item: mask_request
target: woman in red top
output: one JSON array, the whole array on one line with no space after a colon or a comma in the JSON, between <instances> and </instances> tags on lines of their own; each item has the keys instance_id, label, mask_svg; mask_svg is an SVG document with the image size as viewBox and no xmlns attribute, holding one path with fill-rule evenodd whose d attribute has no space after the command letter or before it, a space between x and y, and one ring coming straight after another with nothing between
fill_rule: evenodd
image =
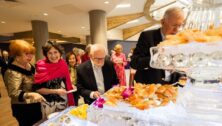
<instances>
[{"instance_id":1,"label":"woman in red top","mask_svg":"<svg viewBox=\"0 0 222 126\"><path fill-rule=\"evenodd\" d=\"M37 92L43 95L43 96L46 100L46 102L42 102L41 105L43 116L43 117L47 117L50 114L54 112L63 110L68 106L73 106L74 104L73 94L66 92L73 89L70 78L69 74L68 65L67 65L65 60L61 58L61 57L63 53L63 48L58 43L48 41L44 47L43 45L43 53L46 58L37 62L36 65L35 83L34 88Z\"/></svg>"}]
</instances>

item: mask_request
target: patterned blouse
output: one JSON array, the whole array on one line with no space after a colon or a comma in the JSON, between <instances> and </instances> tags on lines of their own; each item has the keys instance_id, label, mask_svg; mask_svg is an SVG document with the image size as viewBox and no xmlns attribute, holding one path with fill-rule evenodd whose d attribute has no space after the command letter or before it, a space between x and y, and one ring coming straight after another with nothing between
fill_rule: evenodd
<instances>
[{"instance_id":1,"label":"patterned blouse","mask_svg":"<svg viewBox=\"0 0 222 126\"><path fill-rule=\"evenodd\" d=\"M45 82L41 84L36 84L33 86L34 90L37 90L42 88L53 89L59 89L61 88L66 89L65 84L65 79L63 78L56 78L56 79ZM42 93L42 95L47 101L48 102L67 102L67 98L65 97L63 97L57 94L51 94L43 95Z\"/></svg>"},{"instance_id":2,"label":"patterned blouse","mask_svg":"<svg viewBox=\"0 0 222 126\"><path fill-rule=\"evenodd\" d=\"M69 70L70 74L71 83L76 86L77 80L77 74L76 67L73 67L69 66Z\"/></svg>"},{"instance_id":3,"label":"patterned blouse","mask_svg":"<svg viewBox=\"0 0 222 126\"><path fill-rule=\"evenodd\" d=\"M6 71L4 76L4 80L8 93L9 97L11 97L11 103L14 104L23 104L32 103L34 102L29 99L24 99L23 96L25 92L30 92L32 91L33 79L34 74L35 70L33 66L32 66L30 71L26 70L15 65L11 64Z\"/></svg>"}]
</instances>

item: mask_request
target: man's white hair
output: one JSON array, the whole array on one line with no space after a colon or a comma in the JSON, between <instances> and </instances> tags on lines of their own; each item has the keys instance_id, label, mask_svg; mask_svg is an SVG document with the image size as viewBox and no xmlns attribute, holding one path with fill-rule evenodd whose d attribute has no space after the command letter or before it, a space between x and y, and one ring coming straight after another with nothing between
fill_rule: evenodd
<instances>
[{"instance_id":1,"label":"man's white hair","mask_svg":"<svg viewBox=\"0 0 222 126\"><path fill-rule=\"evenodd\" d=\"M184 17L184 12L181 8L177 7L174 7L167 9L164 14L163 19L168 19L174 17Z\"/></svg>"},{"instance_id":2,"label":"man's white hair","mask_svg":"<svg viewBox=\"0 0 222 126\"><path fill-rule=\"evenodd\" d=\"M106 53L106 49L103 45L99 44L93 44L92 46L91 44L90 51L90 55L94 55L95 52L100 51L104 51L105 55Z\"/></svg>"}]
</instances>

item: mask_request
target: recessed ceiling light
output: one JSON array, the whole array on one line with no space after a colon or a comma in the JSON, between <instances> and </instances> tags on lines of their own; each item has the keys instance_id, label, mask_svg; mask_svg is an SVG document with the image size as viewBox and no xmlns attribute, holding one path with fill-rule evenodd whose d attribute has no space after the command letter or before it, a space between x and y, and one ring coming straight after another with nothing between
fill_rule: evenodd
<instances>
[{"instance_id":1,"label":"recessed ceiling light","mask_svg":"<svg viewBox=\"0 0 222 126\"><path fill-rule=\"evenodd\" d=\"M131 7L131 4L120 4L115 7L117 8L126 8Z\"/></svg>"},{"instance_id":2,"label":"recessed ceiling light","mask_svg":"<svg viewBox=\"0 0 222 126\"><path fill-rule=\"evenodd\" d=\"M157 16L157 11L153 11L152 15L155 17Z\"/></svg>"},{"instance_id":3,"label":"recessed ceiling light","mask_svg":"<svg viewBox=\"0 0 222 126\"><path fill-rule=\"evenodd\" d=\"M56 32L61 33L61 31L59 30Z\"/></svg>"},{"instance_id":4,"label":"recessed ceiling light","mask_svg":"<svg viewBox=\"0 0 222 126\"><path fill-rule=\"evenodd\" d=\"M43 13L44 16L48 16L48 13Z\"/></svg>"},{"instance_id":5,"label":"recessed ceiling light","mask_svg":"<svg viewBox=\"0 0 222 126\"><path fill-rule=\"evenodd\" d=\"M104 4L109 4L110 2L109 1L105 1Z\"/></svg>"},{"instance_id":6,"label":"recessed ceiling light","mask_svg":"<svg viewBox=\"0 0 222 126\"><path fill-rule=\"evenodd\" d=\"M7 23L5 21L1 21L2 25L3 24Z\"/></svg>"},{"instance_id":7,"label":"recessed ceiling light","mask_svg":"<svg viewBox=\"0 0 222 126\"><path fill-rule=\"evenodd\" d=\"M83 26L80 28L85 29L85 27Z\"/></svg>"},{"instance_id":8,"label":"recessed ceiling light","mask_svg":"<svg viewBox=\"0 0 222 126\"><path fill-rule=\"evenodd\" d=\"M133 20L126 23L128 24L130 24L135 23L140 21L137 19L135 20Z\"/></svg>"}]
</instances>

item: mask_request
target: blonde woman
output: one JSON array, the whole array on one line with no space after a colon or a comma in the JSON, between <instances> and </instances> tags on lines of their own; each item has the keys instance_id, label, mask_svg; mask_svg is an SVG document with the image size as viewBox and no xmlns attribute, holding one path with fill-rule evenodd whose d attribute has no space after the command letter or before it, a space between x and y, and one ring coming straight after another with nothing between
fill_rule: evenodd
<instances>
[{"instance_id":1,"label":"blonde woman","mask_svg":"<svg viewBox=\"0 0 222 126\"><path fill-rule=\"evenodd\" d=\"M125 68L125 67L127 64L127 62L126 57L124 53L122 53L123 48L121 44L116 44L118 45L115 45L114 49L115 53L112 54L111 59L114 63L114 65L117 75L118 78L121 86L125 86L126 84Z\"/></svg>"}]
</instances>

